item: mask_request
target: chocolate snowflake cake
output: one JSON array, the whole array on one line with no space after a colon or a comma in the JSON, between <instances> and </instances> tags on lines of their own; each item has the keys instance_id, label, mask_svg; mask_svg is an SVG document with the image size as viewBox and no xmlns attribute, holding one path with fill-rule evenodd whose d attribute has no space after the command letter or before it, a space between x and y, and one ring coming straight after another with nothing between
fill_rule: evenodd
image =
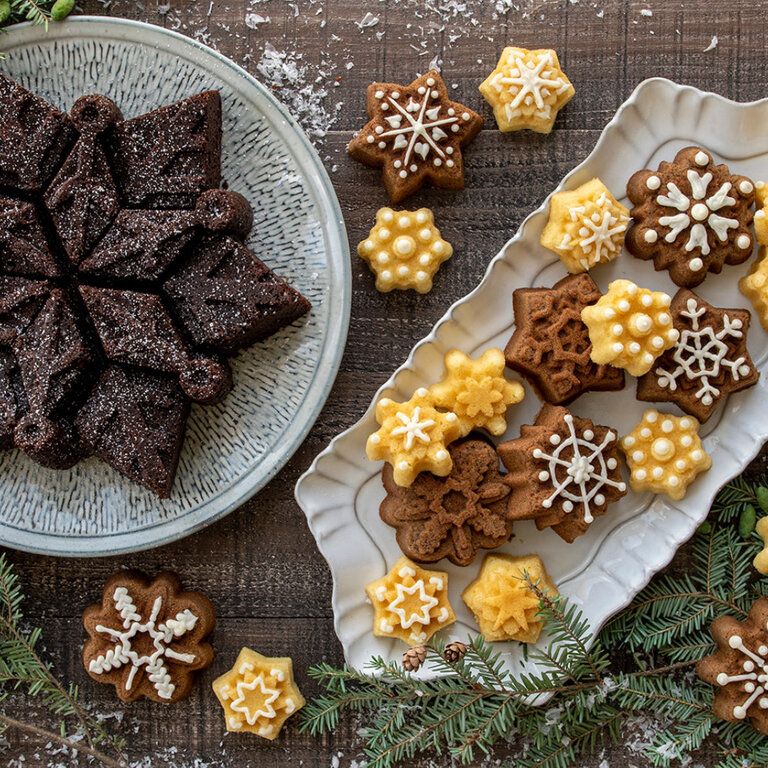
<instances>
[{"instance_id":1,"label":"chocolate snowflake cake","mask_svg":"<svg viewBox=\"0 0 768 768\"><path fill-rule=\"evenodd\" d=\"M45 467L64 469L93 454L132 480L166 498L173 484L191 400L206 405L221 402L233 385L226 357L278 331L310 310L309 302L252 254L243 243L253 224L251 205L238 194L220 189L222 115L220 93L210 90L128 121L106 96L90 95L78 99L68 116L0 74L0 449L18 448Z\"/></svg>"}]
</instances>

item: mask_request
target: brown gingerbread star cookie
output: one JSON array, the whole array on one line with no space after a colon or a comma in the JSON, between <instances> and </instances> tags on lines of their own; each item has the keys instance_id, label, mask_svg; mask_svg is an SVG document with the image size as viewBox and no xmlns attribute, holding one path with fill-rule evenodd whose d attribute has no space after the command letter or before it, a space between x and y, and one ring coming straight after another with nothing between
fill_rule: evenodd
<instances>
[{"instance_id":1,"label":"brown gingerbread star cookie","mask_svg":"<svg viewBox=\"0 0 768 768\"><path fill-rule=\"evenodd\" d=\"M407 86L390 83L374 83L367 88L367 109L369 121L348 145L348 152L354 159L374 167L381 167L384 185L392 201L398 203L412 194L427 181L440 188L459 189L464 188L464 170L461 150L479 133L483 122L482 117L462 104L451 101L440 74L433 70L418 78Z\"/></svg>"},{"instance_id":2,"label":"brown gingerbread star cookie","mask_svg":"<svg viewBox=\"0 0 768 768\"><path fill-rule=\"evenodd\" d=\"M741 264L751 256L754 243L750 228L753 216L751 209L755 198L754 183L746 177L732 174L726 164L717 165L709 153L698 147L687 147L678 152L673 162L661 162L657 171L646 169L636 172L628 182L627 193L634 206L630 212L634 222L628 231L625 242L630 253L639 258L653 261L656 270L668 269L672 280L679 286L691 288L701 283L709 272L720 273L724 264Z\"/></svg>"},{"instance_id":3,"label":"brown gingerbread star cookie","mask_svg":"<svg viewBox=\"0 0 768 768\"><path fill-rule=\"evenodd\" d=\"M510 490L499 470L498 456L494 447L483 439L470 438L453 444L448 448L454 466L447 477L438 477L423 471L408 488L395 484L391 465L385 464L381 479L388 494L380 506L380 516L385 523L397 529L396 538L403 553L412 560L422 563L432 563L446 557L453 563L463 566L471 564L479 548L492 549L504 543L512 536L512 522L508 503Z\"/></svg>"},{"instance_id":4,"label":"brown gingerbread star cookie","mask_svg":"<svg viewBox=\"0 0 768 768\"><path fill-rule=\"evenodd\" d=\"M566 408L544 404L533 425L522 425L520 437L503 443L497 448L501 459L509 471L507 481L513 488L509 505L516 519L534 519L539 530L550 527L568 543L587 531L595 517L605 514L609 504L625 495L628 490L621 476L617 437L616 432L608 427L593 424L589 419L575 417Z\"/></svg>"},{"instance_id":5,"label":"brown gingerbread star cookie","mask_svg":"<svg viewBox=\"0 0 768 768\"><path fill-rule=\"evenodd\" d=\"M674 326L680 333L677 343L656 360L651 370L638 379L637 396L639 400L653 402L671 402L704 423L712 414L721 400L729 394L753 386L760 377L747 351L746 340L751 315L747 310L716 308L687 289L679 289L670 306Z\"/></svg>"},{"instance_id":6,"label":"brown gingerbread star cookie","mask_svg":"<svg viewBox=\"0 0 768 768\"><path fill-rule=\"evenodd\" d=\"M601 293L593 279L587 274L567 276L550 288L521 288L514 291L513 301L516 329L506 346L505 355L507 366L525 376L543 400L558 405L568 404L585 391L615 391L624 387L624 372L612 366L595 364L590 358L591 344L587 328L581 320L581 309L599 300Z\"/></svg>"},{"instance_id":7,"label":"brown gingerbread star cookie","mask_svg":"<svg viewBox=\"0 0 768 768\"><path fill-rule=\"evenodd\" d=\"M213 660L213 648L205 640L215 627L216 619L213 605L202 593L182 590L178 575L164 572L151 580L141 574L130 571L122 571L110 577L104 586L102 602L89 606L83 614L83 624L89 636L83 651L83 661L88 674L97 681L114 685L118 696L126 702L144 697L160 702L174 702L187 697L194 683L194 672L209 667Z\"/></svg>"},{"instance_id":8,"label":"brown gingerbread star cookie","mask_svg":"<svg viewBox=\"0 0 768 768\"><path fill-rule=\"evenodd\" d=\"M700 660L696 666L696 673L702 680L718 687L714 697L713 710L715 715L727 721L734 722L748 720L750 725L761 733L768 734L768 599L760 598L753 603L746 621L739 621L731 616L720 616L711 624L711 631L718 648L716 652Z\"/></svg>"}]
</instances>

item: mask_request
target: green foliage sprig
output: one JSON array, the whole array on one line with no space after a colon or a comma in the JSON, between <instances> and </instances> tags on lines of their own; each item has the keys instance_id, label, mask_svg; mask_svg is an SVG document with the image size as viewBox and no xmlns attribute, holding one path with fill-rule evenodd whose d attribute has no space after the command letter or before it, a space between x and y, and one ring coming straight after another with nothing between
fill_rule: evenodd
<instances>
[{"instance_id":1,"label":"green foliage sprig","mask_svg":"<svg viewBox=\"0 0 768 768\"><path fill-rule=\"evenodd\" d=\"M18 580L9 561L3 553L0 557L0 734L9 729L14 729L47 741L54 742L93 757L109 768L121 768L129 763L123 753L123 741L111 735L97 719L88 713L80 703L77 686L70 684L67 688L55 677L48 664L43 661L37 651L41 636L40 628L24 629L21 605L23 597ZM59 723L57 730L21 721L9 714L9 708L5 706L13 693L23 693L28 697L39 699L41 703Z\"/></svg>"},{"instance_id":2,"label":"green foliage sprig","mask_svg":"<svg viewBox=\"0 0 768 768\"><path fill-rule=\"evenodd\" d=\"M47 24L51 21L60 21L67 17L73 9L75 4L74 0L0 0L0 24L11 24L26 21L36 24Z\"/></svg>"},{"instance_id":3,"label":"green foliage sprig","mask_svg":"<svg viewBox=\"0 0 768 768\"><path fill-rule=\"evenodd\" d=\"M645 752L652 765L662 768L684 760L709 738L721 756L716 768L768 768L768 740L745 723L722 722L712 714L713 688L695 677L692 666L715 648L707 627L717 615L730 614L743 621L754 599L768 594L768 582L757 581L750 562L757 551L754 529L755 509L768 510L768 488L739 478L726 486L717 497L708 520L695 535L688 574L657 577L591 641L590 628L581 611L562 596L551 597L528 579L528 587L540 598L539 614L550 642L544 649L532 648L527 655L537 666L516 676L504 669L498 652L481 637L472 637L465 657L453 664L443 658L444 645L436 640L427 645L427 664L442 676L427 681L405 672L399 664L374 657L367 672L322 663L309 671L325 690L302 710L301 729L317 735L337 729L343 714L352 712L365 721L363 749L369 768L388 768L427 753L449 755L462 764L471 764L480 752L489 753L501 738L521 747L511 763L517 768L570 768L581 754L620 737L622 723L639 714L662 723ZM636 661L631 673L611 669L611 650Z\"/></svg>"}]
</instances>

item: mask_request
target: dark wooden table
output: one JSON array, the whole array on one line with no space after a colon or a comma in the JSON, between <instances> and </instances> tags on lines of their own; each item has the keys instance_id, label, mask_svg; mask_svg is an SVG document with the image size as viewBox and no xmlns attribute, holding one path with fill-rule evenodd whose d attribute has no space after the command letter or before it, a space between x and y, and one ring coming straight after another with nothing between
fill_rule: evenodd
<instances>
[{"instance_id":1,"label":"dark wooden table","mask_svg":"<svg viewBox=\"0 0 768 768\"><path fill-rule=\"evenodd\" d=\"M10 552L28 597L24 610L30 622L44 626L44 648L62 679L80 684L82 698L102 713L123 712L122 728L131 757L153 756L150 765L192 765L195 757L217 766L349 766L356 755L355 725L347 722L331 741L299 736L293 724L273 743L246 736L225 735L222 713L211 692L210 680L228 668L244 643L268 655L291 655L304 694L317 690L306 678L307 667L322 660L340 664L343 657L332 627L330 575L293 497L294 482L333 436L356 421L377 389L451 303L478 284L490 259L560 179L586 156L618 106L644 77L663 76L744 101L766 96L765 17L759 3L731 0L620 2L613 0L269 0L173 0L170 8L154 2L85 0L83 11L139 19L180 31L210 44L263 80L313 128L327 129L326 135L313 137L340 199L352 248L353 303L348 345L334 389L309 437L283 471L252 501L201 533L163 548L125 557L97 560L54 559ZM364 123L364 88L375 79L406 83L429 67L438 59L454 98L482 112L487 127L466 152L466 189L456 193L424 191L408 201L408 205L433 207L441 232L454 245L455 257L441 267L431 294L376 293L371 274L354 253L357 242L367 233L377 208L387 202L378 173L348 159L344 149L353 132ZM83 672L81 610L99 596L105 578L121 565L152 571L178 569L187 584L208 594L218 609L217 658L189 699L172 707L143 702L122 706L110 687L96 684ZM577 92L548 137L526 132L501 135L477 89L505 45L555 48ZM24 766L48 764L44 746L8 733L10 744L0 754L0 760L27 757ZM623 743L582 762L597 767L604 756L616 765L646 764ZM264 67L264 48L270 46L298 66L276 77L274 68ZM297 91L305 86L309 108L300 107ZM671 567L685 568L684 549ZM765 451L751 469L764 467Z\"/></svg>"}]
</instances>

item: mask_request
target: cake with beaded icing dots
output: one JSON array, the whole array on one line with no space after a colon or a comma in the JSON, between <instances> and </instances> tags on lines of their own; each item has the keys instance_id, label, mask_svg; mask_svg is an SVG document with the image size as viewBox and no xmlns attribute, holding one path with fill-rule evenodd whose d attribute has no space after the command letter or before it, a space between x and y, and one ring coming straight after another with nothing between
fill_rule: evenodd
<instances>
[{"instance_id":1,"label":"cake with beaded icing dots","mask_svg":"<svg viewBox=\"0 0 768 768\"><path fill-rule=\"evenodd\" d=\"M165 498L171 493L191 402L208 405L220 402L232 388L232 374L225 358L295 321L310 310L309 302L243 245L253 223L253 208L241 195L221 189L222 104L218 91L207 91L126 121L115 103L101 94L80 97L67 115L0 74L0 284L0 449L18 448L46 468L67 469L89 455L97 456L127 477Z\"/></svg>"}]
</instances>

